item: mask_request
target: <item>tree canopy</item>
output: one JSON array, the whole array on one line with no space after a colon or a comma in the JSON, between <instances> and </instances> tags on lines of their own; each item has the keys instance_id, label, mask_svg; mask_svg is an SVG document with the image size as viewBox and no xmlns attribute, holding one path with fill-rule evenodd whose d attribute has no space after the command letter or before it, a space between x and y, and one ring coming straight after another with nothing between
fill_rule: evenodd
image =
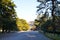
<instances>
[{"instance_id":1,"label":"tree canopy","mask_svg":"<svg viewBox=\"0 0 60 40\"><path fill-rule=\"evenodd\" d=\"M37 6L38 9L37 10L38 16L37 14L37 19L34 21L36 21L40 24L37 25L38 24L34 24L38 26L38 27L44 31L44 30L48 31L47 30L51 32L59 32L60 34L60 29L59 31L60 26L58 26L60 23L59 19L60 21L59 17L60 19L60 8L59 4L60 6L60 1L58 0L36 0L40 3L39 6ZM44 10L44 11L43 12L43 10Z\"/></svg>"},{"instance_id":2,"label":"tree canopy","mask_svg":"<svg viewBox=\"0 0 60 40\"><path fill-rule=\"evenodd\" d=\"M0 0L0 27L1 27L3 32L6 31L6 32L12 30L14 30L16 27L16 16L17 18L15 10L15 6L14 2L11 1L13 0Z\"/></svg>"},{"instance_id":3,"label":"tree canopy","mask_svg":"<svg viewBox=\"0 0 60 40\"><path fill-rule=\"evenodd\" d=\"M20 31L25 31L29 30L29 27L30 29L28 22L27 24L26 20L17 18L17 19L16 23L18 28L19 28Z\"/></svg>"}]
</instances>

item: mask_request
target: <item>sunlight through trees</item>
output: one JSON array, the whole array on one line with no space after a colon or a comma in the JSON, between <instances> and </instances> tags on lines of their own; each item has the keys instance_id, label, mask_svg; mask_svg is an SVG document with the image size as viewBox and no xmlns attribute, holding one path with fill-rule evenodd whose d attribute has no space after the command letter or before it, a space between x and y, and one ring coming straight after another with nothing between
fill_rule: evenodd
<instances>
[{"instance_id":1,"label":"sunlight through trees","mask_svg":"<svg viewBox=\"0 0 60 40\"><path fill-rule=\"evenodd\" d=\"M35 20L35 24L37 28L37 29L42 30L45 32L57 33L58 35L60 33L60 29L59 31L60 25L59 26L60 22L59 19L60 21L59 17L60 19L60 8L59 4L60 6L60 1L56 0L36 0L40 3L39 6L36 7L38 8L37 11L38 12L37 19ZM38 24L36 24L36 23L37 20L37 23L40 23Z\"/></svg>"}]
</instances>

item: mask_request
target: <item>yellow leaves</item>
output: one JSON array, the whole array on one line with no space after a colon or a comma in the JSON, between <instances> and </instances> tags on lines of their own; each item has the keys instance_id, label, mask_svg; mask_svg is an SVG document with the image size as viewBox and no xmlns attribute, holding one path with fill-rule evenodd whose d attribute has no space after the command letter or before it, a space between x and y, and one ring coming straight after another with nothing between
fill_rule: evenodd
<instances>
[{"instance_id":1,"label":"yellow leaves","mask_svg":"<svg viewBox=\"0 0 60 40\"><path fill-rule=\"evenodd\" d=\"M7 4L11 2L11 0L2 0L2 3Z\"/></svg>"},{"instance_id":2,"label":"yellow leaves","mask_svg":"<svg viewBox=\"0 0 60 40\"><path fill-rule=\"evenodd\" d=\"M2 0L2 2L10 2L12 0Z\"/></svg>"},{"instance_id":3,"label":"yellow leaves","mask_svg":"<svg viewBox=\"0 0 60 40\"><path fill-rule=\"evenodd\" d=\"M29 26L27 22L25 21L27 20L17 18L17 19L16 23L19 29L19 30L23 31L27 31L29 28Z\"/></svg>"}]
</instances>

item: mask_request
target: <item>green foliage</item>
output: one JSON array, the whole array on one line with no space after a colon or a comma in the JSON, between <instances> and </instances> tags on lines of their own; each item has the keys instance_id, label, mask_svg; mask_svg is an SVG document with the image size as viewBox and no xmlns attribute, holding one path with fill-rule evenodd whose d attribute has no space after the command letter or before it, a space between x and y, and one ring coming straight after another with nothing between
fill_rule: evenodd
<instances>
[{"instance_id":1,"label":"green foliage","mask_svg":"<svg viewBox=\"0 0 60 40\"><path fill-rule=\"evenodd\" d=\"M55 18L55 22L56 32L60 32L60 16L56 16Z\"/></svg>"},{"instance_id":2,"label":"green foliage","mask_svg":"<svg viewBox=\"0 0 60 40\"><path fill-rule=\"evenodd\" d=\"M36 19L34 24L35 24L36 27L39 31L41 28L41 27L45 26L46 21L48 20L45 14L44 13L41 17L40 16L38 21L38 19ZM39 16L41 15L37 15Z\"/></svg>"},{"instance_id":3,"label":"green foliage","mask_svg":"<svg viewBox=\"0 0 60 40\"><path fill-rule=\"evenodd\" d=\"M46 31L46 32L49 31L53 31L52 25L52 21L50 20L48 20L41 25L41 30Z\"/></svg>"},{"instance_id":4,"label":"green foliage","mask_svg":"<svg viewBox=\"0 0 60 40\"><path fill-rule=\"evenodd\" d=\"M36 7L39 8L37 10L38 14L37 17L38 15L37 20L39 21L36 21L40 23L36 26L40 28L38 29L41 30L45 32L46 31L47 32L56 33L60 33L60 24L59 26L60 22L59 19L60 21L59 17L60 19L60 14L59 16L60 12L60 9L59 11L60 5L59 7L60 3L60 0L58 3L58 0L38 0L39 3L40 1L40 5ZM43 10L44 10L44 11L43 12ZM48 12L48 10L49 10L49 11ZM52 15L49 15L50 14Z\"/></svg>"},{"instance_id":5,"label":"green foliage","mask_svg":"<svg viewBox=\"0 0 60 40\"><path fill-rule=\"evenodd\" d=\"M18 27L20 31L27 31L29 28L29 24L25 21L27 20L17 18L17 21L16 22Z\"/></svg>"},{"instance_id":6,"label":"green foliage","mask_svg":"<svg viewBox=\"0 0 60 40\"><path fill-rule=\"evenodd\" d=\"M13 0L1 0L0 3L0 20L1 18L0 22L1 20L0 25L1 26L3 31L5 30L7 31L10 30L8 31L12 30L15 30L17 26L16 25L16 15L15 8L14 10L15 4L11 1Z\"/></svg>"},{"instance_id":7,"label":"green foliage","mask_svg":"<svg viewBox=\"0 0 60 40\"><path fill-rule=\"evenodd\" d=\"M51 33L45 33L45 37L46 36L51 39L54 40L60 40L60 35Z\"/></svg>"},{"instance_id":8,"label":"green foliage","mask_svg":"<svg viewBox=\"0 0 60 40\"><path fill-rule=\"evenodd\" d=\"M35 19L34 25L37 26L38 26L40 22L38 21L40 20Z\"/></svg>"}]
</instances>

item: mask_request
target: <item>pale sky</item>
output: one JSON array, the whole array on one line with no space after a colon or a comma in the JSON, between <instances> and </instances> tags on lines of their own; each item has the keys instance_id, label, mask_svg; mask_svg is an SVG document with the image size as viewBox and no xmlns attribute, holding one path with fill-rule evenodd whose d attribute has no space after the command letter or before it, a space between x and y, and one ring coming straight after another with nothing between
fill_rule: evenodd
<instances>
[{"instance_id":1,"label":"pale sky","mask_svg":"<svg viewBox=\"0 0 60 40\"><path fill-rule=\"evenodd\" d=\"M37 10L36 6L38 6L38 4L37 0L13 0L16 5L17 6L16 11L18 17L26 20L27 22L32 21L35 19L36 19L36 13L37 15L36 10Z\"/></svg>"}]
</instances>

